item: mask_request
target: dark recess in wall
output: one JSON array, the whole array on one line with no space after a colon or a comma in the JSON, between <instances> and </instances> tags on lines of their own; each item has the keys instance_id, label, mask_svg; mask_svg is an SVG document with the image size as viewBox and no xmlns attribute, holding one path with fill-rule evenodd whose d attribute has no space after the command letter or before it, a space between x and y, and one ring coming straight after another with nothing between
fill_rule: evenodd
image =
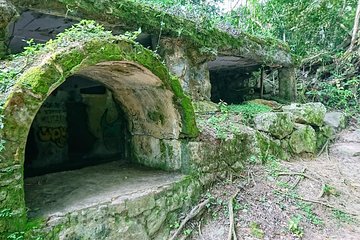
<instances>
[{"instance_id":1,"label":"dark recess in wall","mask_svg":"<svg viewBox=\"0 0 360 240\"><path fill-rule=\"evenodd\" d=\"M218 104L221 100L229 104L238 104L251 99L258 98L260 94L260 90L258 84L260 78L259 71L259 66L253 66L251 67L242 67L234 68L230 69L226 68L214 70L210 70L211 94L211 101Z\"/></svg>"},{"instance_id":2,"label":"dark recess in wall","mask_svg":"<svg viewBox=\"0 0 360 240\"><path fill-rule=\"evenodd\" d=\"M10 38L9 45L10 52L14 54L22 52L27 45L26 41L33 39L34 43L45 43L51 39L55 39L57 35L78 22L77 20L38 12L32 10L28 10L23 12L17 20L9 25L8 28ZM150 49L155 50L155 46L154 39L151 34L141 33L136 40L139 43L145 47ZM130 29L126 29L122 26L108 26L104 25L105 29L111 31L115 35L123 34Z\"/></svg>"},{"instance_id":3,"label":"dark recess in wall","mask_svg":"<svg viewBox=\"0 0 360 240\"><path fill-rule=\"evenodd\" d=\"M52 172L71 170L115 160L125 162L130 161L129 156L130 146L129 148L130 135L128 131L128 122L127 117L116 100L112 97L112 92L100 83L77 76L72 76L67 80L52 93L44 103L38 112L32 124L27 140L25 156L25 176L27 177L40 175Z\"/></svg>"}]
</instances>

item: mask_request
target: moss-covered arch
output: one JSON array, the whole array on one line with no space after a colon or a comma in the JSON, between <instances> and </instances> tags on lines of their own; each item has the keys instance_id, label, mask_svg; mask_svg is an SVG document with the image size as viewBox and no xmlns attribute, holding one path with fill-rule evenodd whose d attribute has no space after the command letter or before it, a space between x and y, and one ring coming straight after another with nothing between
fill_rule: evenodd
<instances>
[{"instance_id":1,"label":"moss-covered arch","mask_svg":"<svg viewBox=\"0 0 360 240\"><path fill-rule=\"evenodd\" d=\"M164 96L164 103L171 103L170 110L171 114L154 120L152 127L163 125L160 133L150 132L145 133L153 136L158 139L175 139L183 137L195 137L197 133L194 114L190 100L183 92L177 78L172 77L161 61L150 51L128 40L120 40L115 39L94 39L87 41L70 43L61 48L55 47L50 51L45 51L34 59L32 64L19 76L17 82L9 94L3 107L4 127L1 131L1 138L5 140L5 150L1 153L0 168L0 178L6 185L2 187L1 193L3 197L0 202L0 209L10 213L4 218L0 218L0 230L6 232L14 231L21 229L21 225L26 222L26 215L23 184L23 173L25 148L28 132L37 112L48 96L70 76L78 74L93 78L109 87L112 91L116 91L116 82L121 80L124 87L132 81L143 80L142 84L148 85L155 97L157 89L160 94L159 99ZM109 81L100 77L101 73L115 69L110 75L118 75L123 77ZM132 112L138 118L153 118L159 116L156 111L151 113L147 112L147 116L141 116L146 113L140 109L137 113ZM136 71L140 74L128 81L124 81L127 71ZM122 99L118 96L121 103L126 106L126 98ZM142 127L151 128L141 124L133 129L138 130ZM178 122L178 126L171 125L173 121ZM145 79L150 79L152 83L147 83ZM131 106L126 110L131 112ZM135 130L132 134L139 134ZM171 118L166 120L166 116ZM141 103L150 104L151 102Z\"/></svg>"}]
</instances>

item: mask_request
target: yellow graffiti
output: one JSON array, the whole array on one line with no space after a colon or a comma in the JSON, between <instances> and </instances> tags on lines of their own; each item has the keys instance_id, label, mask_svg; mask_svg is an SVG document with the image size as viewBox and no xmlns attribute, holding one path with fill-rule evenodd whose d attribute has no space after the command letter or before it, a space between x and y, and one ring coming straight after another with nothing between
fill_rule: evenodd
<instances>
[{"instance_id":1,"label":"yellow graffiti","mask_svg":"<svg viewBox=\"0 0 360 240\"><path fill-rule=\"evenodd\" d=\"M40 127L38 134L40 140L44 142L52 142L58 146L59 147L65 147L67 140L67 132L65 127Z\"/></svg>"}]
</instances>

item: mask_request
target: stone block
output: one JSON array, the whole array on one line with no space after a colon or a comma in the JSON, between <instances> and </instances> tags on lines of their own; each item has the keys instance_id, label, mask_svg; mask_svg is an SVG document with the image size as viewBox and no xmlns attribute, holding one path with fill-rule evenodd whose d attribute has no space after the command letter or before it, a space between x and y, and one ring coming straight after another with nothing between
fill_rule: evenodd
<instances>
[{"instance_id":1,"label":"stone block","mask_svg":"<svg viewBox=\"0 0 360 240\"><path fill-rule=\"evenodd\" d=\"M344 113L333 111L335 112L330 112L326 113L324 119L324 123L332 128L337 131L345 128L346 126L346 118Z\"/></svg>"},{"instance_id":2,"label":"stone block","mask_svg":"<svg viewBox=\"0 0 360 240\"><path fill-rule=\"evenodd\" d=\"M292 113L294 116L296 124L297 123L306 124L314 126L322 126L323 124L326 111L326 107L321 103L317 102L313 102L315 103L297 104L296 103L289 105L281 107L283 111Z\"/></svg>"},{"instance_id":3,"label":"stone block","mask_svg":"<svg viewBox=\"0 0 360 240\"><path fill-rule=\"evenodd\" d=\"M296 129L292 134L290 137L289 141L289 145L293 153L297 154L304 153L315 153L316 149L316 141L317 141L316 137L316 133L314 129L310 126L308 125L296 124Z\"/></svg>"},{"instance_id":4,"label":"stone block","mask_svg":"<svg viewBox=\"0 0 360 240\"><path fill-rule=\"evenodd\" d=\"M269 133L276 138L281 139L282 139L292 133L294 127L293 116L291 113L275 112L268 112L264 113L261 113L255 116L254 120L255 126L256 129L262 131Z\"/></svg>"}]
</instances>

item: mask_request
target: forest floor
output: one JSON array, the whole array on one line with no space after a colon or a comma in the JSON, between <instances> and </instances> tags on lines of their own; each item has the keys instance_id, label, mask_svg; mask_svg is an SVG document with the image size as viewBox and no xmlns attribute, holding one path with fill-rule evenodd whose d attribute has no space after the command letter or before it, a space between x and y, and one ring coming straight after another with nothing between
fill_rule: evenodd
<instances>
[{"instance_id":1,"label":"forest floor","mask_svg":"<svg viewBox=\"0 0 360 240\"><path fill-rule=\"evenodd\" d=\"M271 159L265 164L256 164L250 165L241 177L232 181L227 179L219 181L209 190L204 198L211 198L207 211L202 216L189 222L185 227L181 239L204 240L236 239L229 237L230 220L233 220L237 239L356 239L360 239L360 127L354 124L347 129L340 132L332 142L324 150L320 156L296 158L288 162ZM229 211L229 203L232 196L233 219Z\"/></svg>"}]
</instances>

